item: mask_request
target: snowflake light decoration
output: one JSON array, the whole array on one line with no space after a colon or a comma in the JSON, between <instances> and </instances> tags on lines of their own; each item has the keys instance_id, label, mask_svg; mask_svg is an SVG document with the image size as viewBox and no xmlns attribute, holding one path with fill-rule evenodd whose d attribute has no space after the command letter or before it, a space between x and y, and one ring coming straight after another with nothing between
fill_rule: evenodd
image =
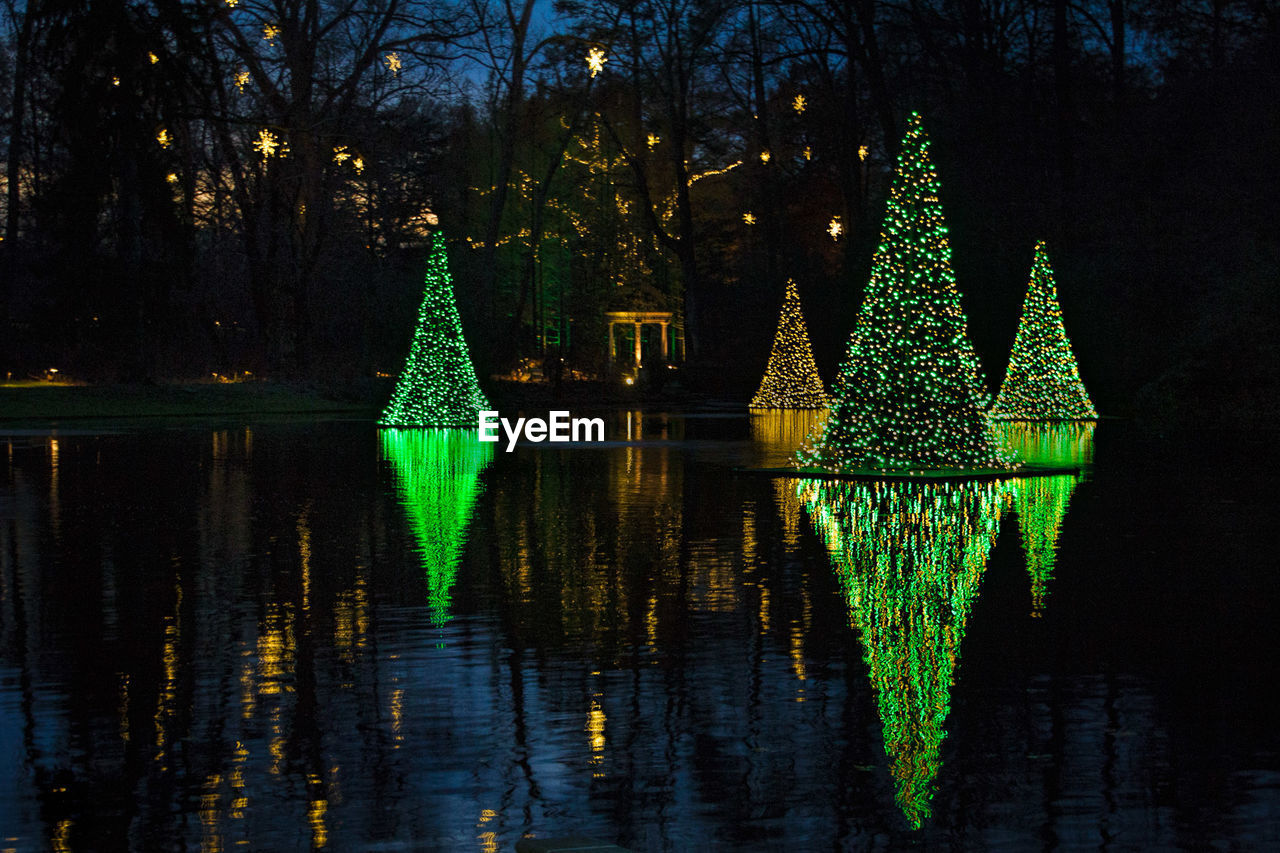
<instances>
[{"instance_id":1,"label":"snowflake light decoration","mask_svg":"<svg viewBox=\"0 0 1280 853\"><path fill-rule=\"evenodd\" d=\"M256 139L252 144L254 148L261 154L264 160L274 156L280 145L278 137L268 129L265 128L260 130Z\"/></svg>"}]
</instances>

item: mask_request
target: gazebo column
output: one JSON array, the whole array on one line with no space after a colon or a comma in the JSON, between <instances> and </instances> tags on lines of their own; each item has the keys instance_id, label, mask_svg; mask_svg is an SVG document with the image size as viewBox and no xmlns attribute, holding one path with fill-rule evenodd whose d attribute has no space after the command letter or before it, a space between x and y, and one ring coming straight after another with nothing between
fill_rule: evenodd
<instances>
[{"instance_id":1,"label":"gazebo column","mask_svg":"<svg viewBox=\"0 0 1280 853\"><path fill-rule=\"evenodd\" d=\"M660 337L662 357L664 361L669 362L670 358L668 332L668 324L665 320L660 323Z\"/></svg>"},{"instance_id":2,"label":"gazebo column","mask_svg":"<svg viewBox=\"0 0 1280 853\"><path fill-rule=\"evenodd\" d=\"M611 366L615 361L615 348L614 321L610 320L608 323L608 335L609 339L608 352L608 361Z\"/></svg>"},{"instance_id":3,"label":"gazebo column","mask_svg":"<svg viewBox=\"0 0 1280 853\"><path fill-rule=\"evenodd\" d=\"M637 368L641 365L642 355L642 322L634 322L635 335L634 346L634 364Z\"/></svg>"}]
</instances>

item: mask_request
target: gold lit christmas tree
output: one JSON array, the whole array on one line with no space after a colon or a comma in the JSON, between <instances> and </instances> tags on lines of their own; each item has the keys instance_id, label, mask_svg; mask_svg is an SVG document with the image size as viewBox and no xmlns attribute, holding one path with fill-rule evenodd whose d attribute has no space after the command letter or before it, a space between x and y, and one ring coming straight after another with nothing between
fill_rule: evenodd
<instances>
[{"instance_id":1,"label":"gold lit christmas tree","mask_svg":"<svg viewBox=\"0 0 1280 853\"><path fill-rule=\"evenodd\" d=\"M814 360L794 280L788 279L778 326L771 353L763 379L750 404L751 409L813 409L826 407L828 399Z\"/></svg>"},{"instance_id":2,"label":"gold lit christmas tree","mask_svg":"<svg viewBox=\"0 0 1280 853\"><path fill-rule=\"evenodd\" d=\"M1058 301L1053 273L1043 241L1036 243L1033 265L1021 316L1004 382L990 413L993 418L1017 420L1067 420L1096 418L1097 414L1082 383L1070 342L1066 334Z\"/></svg>"}]
</instances>

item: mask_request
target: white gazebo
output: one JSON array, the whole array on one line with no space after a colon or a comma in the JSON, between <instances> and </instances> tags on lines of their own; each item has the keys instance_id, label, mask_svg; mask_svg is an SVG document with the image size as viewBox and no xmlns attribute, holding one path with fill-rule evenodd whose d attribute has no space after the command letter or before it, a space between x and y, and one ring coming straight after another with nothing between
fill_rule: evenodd
<instances>
[{"instance_id":1,"label":"white gazebo","mask_svg":"<svg viewBox=\"0 0 1280 853\"><path fill-rule=\"evenodd\" d=\"M618 311L604 313L609 329L609 361L611 365L620 364L625 366L627 362L617 351L617 337L614 330L617 324L630 325L634 326L634 341L629 366L638 369L642 363L642 330L645 325L658 325L660 329L660 343L661 355L664 361L671 362L671 352L672 336L669 328L673 321L673 312L651 311Z\"/></svg>"}]
</instances>

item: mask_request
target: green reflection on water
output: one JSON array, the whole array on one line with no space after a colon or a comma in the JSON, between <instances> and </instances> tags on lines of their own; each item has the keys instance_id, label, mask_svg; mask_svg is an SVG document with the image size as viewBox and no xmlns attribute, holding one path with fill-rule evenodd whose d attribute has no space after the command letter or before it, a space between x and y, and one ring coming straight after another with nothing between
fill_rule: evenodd
<instances>
[{"instance_id":1,"label":"green reflection on water","mask_svg":"<svg viewBox=\"0 0 1280 853\"><path fill-rule=\"evenodd\" d=\"M933 782L940 768L939 751L946 732L944 727L965 623L1013 490L1008 481L947 483L818 481L801 479L797 490L828 550L847 600L852 623L859 633L877 701L890 768L896 784L896 801L912 827L918 829L929 816Z\"/></svg>"},{"instance_id":2,"label":"green reflection on water","mask_svg":"<svg viewBox=\"0 0 1280 853\"><path fill-rule=\"evenodd\" d=\"M1023 478L1014 482L1014 508L1017 514L1021 540L1031 584L1032 616L1043 614L1049 583L1054 574L1060 530L1071 498L1083 475L1067 475ZM1093 440L1096 422L1074 422L1055 424L1036 422L996 423L996 430L1007 446L1016 451L1023 460L1048 464L1089 466L1093 460Z\"/></svg>"},{"instance_id":3,"label":"green reflection on water","mask_svg":"<svg viewBox=\"0 0 1280 853\"><path fill-rule=\"evenodd\" d=\"M1091 465L1093 460L1093 441L1096 421L1079 421L1056 423L1029 421L993 421L993 428L998 439L1007 447L1015 451L1021 461L1053 465Z\"/></svg>"},{"instance_id":4,"label":"green reflection on water","mask_svg":"<svg viewBox=\"0 0 1280 853\"><path fill-rule=\"evenodd\" d=\"M391 463L399 496L416 537L428 584L429 603L433 620L442 625L448 618L450 595L455 579L466 531L477 499L483 489L478 478L493 458L493 444L478 442L476 430L444 429L384 429L379 431L383 456Z\"/></svg>"}]
</instances>

